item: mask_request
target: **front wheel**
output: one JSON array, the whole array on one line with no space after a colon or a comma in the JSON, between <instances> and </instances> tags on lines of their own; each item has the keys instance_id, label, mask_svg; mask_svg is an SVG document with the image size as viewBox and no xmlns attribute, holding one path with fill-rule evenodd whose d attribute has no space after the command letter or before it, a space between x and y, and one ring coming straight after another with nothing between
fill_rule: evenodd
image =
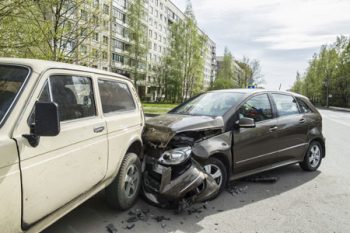
<instances>
[{"instance_id":1,"label":"front wheel","mask_svg":"<svg viewBox=\"0 0 350 233\"><path fill-rule=\"evenodd\" d=\"M113 208L121 210L125 210L128 209L134 205L137 199L140 190L141 184L141 163L137 155L133 153L128 153L125 157L123 161L120 169L118 174L112 183L107 187L105 191L107 203Z\"/></svg>"},{"instance_id":2,"label":"front wheel","mask_svg":"<svg viewBox=\"0 0 350 233\"><path fill-rule=\"evenodd\" d=\"M207 160L204 165L204 170L211 176L212 176L218 185L219 186L219 190L216 195L211 198L212 199L216 198L224 189L226 185L227 181L227 170L225 166L219 159L212 157Z\"/></svg>"},{"instance_id":3,"label":"front wheel","mask_svg":"<svg viewBox=\"0 0 350 233\"><path fill-rule=\"evenodd\" d=\"M308 171L313 171L317 170L321 163L322 159L323 150L321 145L319 142L315 141L314 141L310 143L309 147L305 156L303 162L300 163L300 166L303 170Z\"/></svg>"}]
</instances>

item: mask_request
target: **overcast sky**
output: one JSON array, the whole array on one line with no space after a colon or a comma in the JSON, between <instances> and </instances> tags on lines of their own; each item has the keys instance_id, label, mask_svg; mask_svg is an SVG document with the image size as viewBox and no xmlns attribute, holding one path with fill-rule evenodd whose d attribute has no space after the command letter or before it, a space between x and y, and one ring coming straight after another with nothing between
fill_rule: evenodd
<instances>
[{"instance_id":1,"label":"overcast sky","mask_svg":"<svg viewBox=\"0 0 350 233\"><path fill-rule=\"evenodd\" d=\"M349 35L350 31L350 0L227 0L192 0L193 9L199 25L217 44L217 55L222 55L225 47L228 47L236 59L240 59L244 56L260 60L265 81L265 87L276 89L281 83L283 90L289 89L293 84L297 71L304 72L309 60L322 44L327 44L335 41L338 34ZM187 0L172 0L181 10L185 9Z\"/></svg>"}]
</instances>

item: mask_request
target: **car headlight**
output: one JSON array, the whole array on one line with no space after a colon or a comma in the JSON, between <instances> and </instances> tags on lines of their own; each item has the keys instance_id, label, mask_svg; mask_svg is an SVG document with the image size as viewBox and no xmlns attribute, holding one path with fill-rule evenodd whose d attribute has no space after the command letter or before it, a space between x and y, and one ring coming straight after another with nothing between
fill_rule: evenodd
<instances>
[{"instance_id":1,"label":"car headlight","mask_svg":"<svg viewBox=\"0 0 350 233\"><path fill-rule=\"evenodd\" d=\"M178 148L164 152L159 159L159 163L166 165L176 165L180 164L185 161L190 157L192 150L191 152L191 147L181 147L183 148Z\"/></svg>"}]
</instances>

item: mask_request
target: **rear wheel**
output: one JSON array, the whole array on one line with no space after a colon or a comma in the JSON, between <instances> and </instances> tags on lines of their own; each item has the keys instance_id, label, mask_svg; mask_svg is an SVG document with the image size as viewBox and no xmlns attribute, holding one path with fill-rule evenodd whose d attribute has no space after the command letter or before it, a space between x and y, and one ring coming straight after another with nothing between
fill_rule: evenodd
<instances>
[{"instance_id":1,"label":"rear wheel","mask_svg":"<svg viewBox=\"0 0 350 233\"><path fill-rule=\"evenodd\" d=\"M141 184L141 163L137 155L133 153L128 153L125 157L122 163L121 167L117 176L111 184L105 189L107 203L112 207L116 209L125 210L133 206L137 199L140 190Z\"/></svg>"},{"instance_id":2,"label":"rear wheel","mask_svg":"<svg viewBox=\"0 0 350 233\"><path fill-rule=\"evenodd\" d=\"M225 166L219 159L212 157L205 162L204 166L204 170L210 175L211 175L219 186L219 191L216 195L212 197L212 199L216 198L224 189L226 185L227 181L227 170Z\"/></svg>"},{"instance_id":3,"label":"rear wheel","mask_svg":"<svg viewBox=\"0 0 350 233\"><path fill-rule=\"evenodd\" d=\"M300 166L303 170L308 171L313 171L317 170L321 163L322 159L323 151L322 147L320 143L316 141L312 141L310 144L306 154L304 158L303 162L300 163Z\"/></svg>"}]
</instances>

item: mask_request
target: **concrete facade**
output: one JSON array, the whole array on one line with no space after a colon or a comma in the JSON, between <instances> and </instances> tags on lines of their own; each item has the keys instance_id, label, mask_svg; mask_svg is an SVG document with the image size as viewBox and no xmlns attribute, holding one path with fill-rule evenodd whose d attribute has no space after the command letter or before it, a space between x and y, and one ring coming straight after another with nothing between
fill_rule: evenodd
<instances>
[{"instance_id":1,"label":"concrete facade","mask_svg":"<svg viewBox=\"0 0 350 233\"><path fill-rule=\"evenodd\" d=\"M101 14L99 18L99 25L92 39L85 44L82 49L92 52L92 61L85 65L122 74L131 78L130 71L131 69L127 50L130 43L128 32L128 26L126 18L128 2L129 0L94 0L94 7L99 7ZM145 16L143 21L148 37L148 44L149 50L147 56L147 61L142 70L146 75L146 80L138 80L139 93L142 97L148 100L153 101L160 97L161 93L157 93L157 88L154 82L155 74L155 68L161 61L162 56L167 52L170 35L169 31L171 23L185 18L184 13L174 4L168 0L144 0ZM200 32L207 36L208 40L207 47L202 49L205 53L204 80L203 87L208 88L215 78L216 74L216 47L215 42L208 37L205 33L200 30ZM110 23L106 23L110 19Z\"/></svg>"}]
</instances>

